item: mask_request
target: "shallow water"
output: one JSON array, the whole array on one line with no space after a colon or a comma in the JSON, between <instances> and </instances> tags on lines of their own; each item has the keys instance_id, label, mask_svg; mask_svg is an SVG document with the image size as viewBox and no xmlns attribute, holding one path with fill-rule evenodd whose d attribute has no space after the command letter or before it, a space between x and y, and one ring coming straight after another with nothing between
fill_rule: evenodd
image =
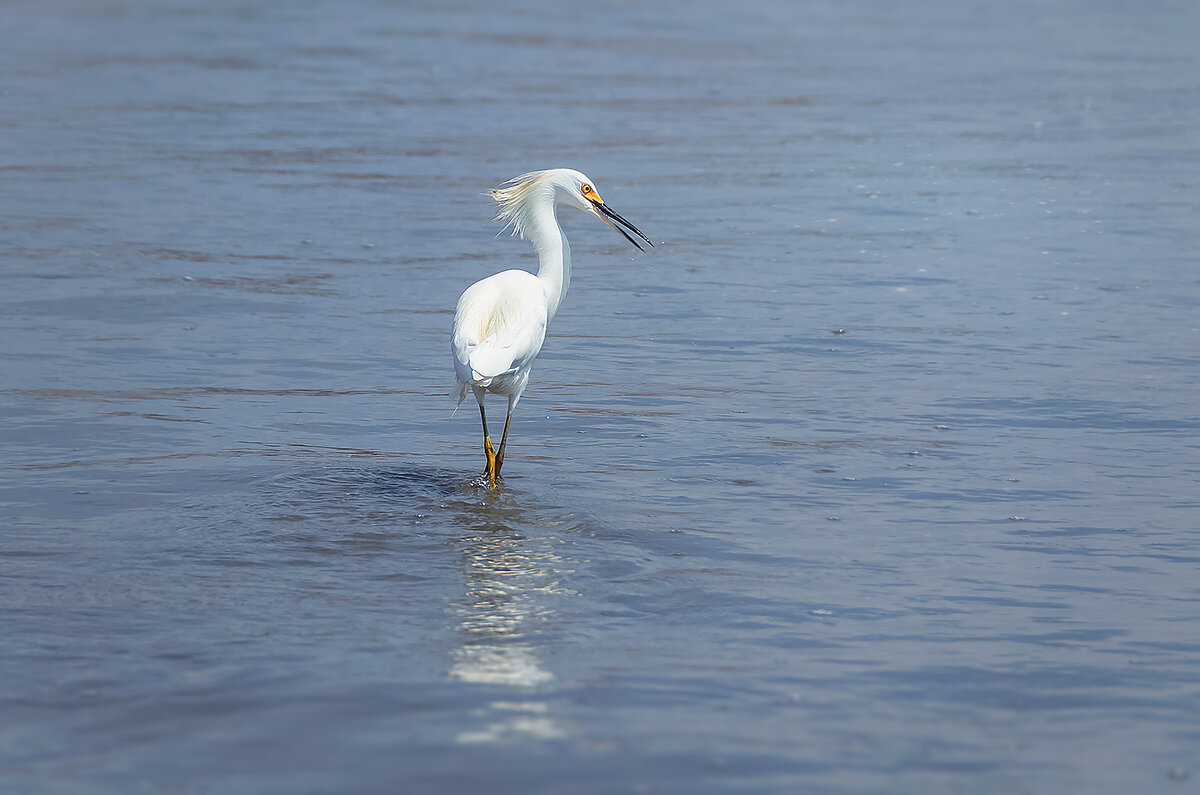
<instances>
[{"instance_id":1,"label":"shallow water","mask_svg":"<svg viewBox=\"0 0 1200 795\"><path fill-rule=\"evenodd\" d=\"M5 792L1187 792L1200 774L1200 535L1198 181L1200 177L1200 15L1191 3L854 4L607 3L540 8L519 4L8 4L0 31L0 277L4 648L0 658L0 782ZM520 172L559 164L588 172L608 202L663 244L641 255L600 224L563 214L577 260L574 280L514 421L503 486L491 493L470 484L483 466L475 408L452 414L449 315L463 286L501 268L533 265L526 243L497 235L484 190Z\"/></svg>"}]
</instances>

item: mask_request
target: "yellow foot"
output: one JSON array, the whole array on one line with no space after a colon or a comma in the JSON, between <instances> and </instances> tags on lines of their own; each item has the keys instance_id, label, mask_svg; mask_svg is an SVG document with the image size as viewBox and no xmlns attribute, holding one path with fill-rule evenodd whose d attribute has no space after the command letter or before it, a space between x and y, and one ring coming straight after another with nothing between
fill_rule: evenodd
<instances>
[{"instance_id":1,"label":"yellow foot","mask_svg":"<svg viewBox=\"0 0 1200 795\"><path fill-rule=\"evenodd\" d=\"M485 442L484 449L487 460L485 474L491 488L495 488L497 479L498 465L495 451L490 439L485 437Z\"/></svg>"}]
</instances>

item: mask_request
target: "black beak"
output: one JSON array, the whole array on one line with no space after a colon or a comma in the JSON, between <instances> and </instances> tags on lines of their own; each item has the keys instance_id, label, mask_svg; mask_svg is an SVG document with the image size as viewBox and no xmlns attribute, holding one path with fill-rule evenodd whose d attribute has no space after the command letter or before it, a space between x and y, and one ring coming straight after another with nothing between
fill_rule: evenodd
<instances>
[{"instance_id":1,"label":"black beak","mask_svg":"<svg viewBox=\"0 0 1200 795\"><path fill-rule=\"evenodd\" d=\"M627 240L640 250L644 251L643 247L627 232L626 228L631 231L652 247L654 245L647 236L624 218L605 204L592 200L593 207L598 211L600 218L622 234Z\"/></svg>"}]
</instances>

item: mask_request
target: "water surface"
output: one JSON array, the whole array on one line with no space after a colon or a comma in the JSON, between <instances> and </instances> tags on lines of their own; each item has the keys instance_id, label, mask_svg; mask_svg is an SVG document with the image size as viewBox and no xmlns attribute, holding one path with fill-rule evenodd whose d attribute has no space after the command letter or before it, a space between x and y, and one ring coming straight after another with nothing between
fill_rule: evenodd
<instances>
[{"instance_id":1,"label":"water surface","mask_svg":"<svg viewBox=\"0 0 1200 795\"><path fill-rule=\"evenodd\" d=\"M0 656L0 779L6 792L1081 792L1187 792L1200 774L1200 543L1198 539L1200 66L1193 4L689 3L561 5L459 3L159 4L7 4L0 32L0 363L3 652ZM483 467L475 408L452 413L448 331L456 295L475 278L533 261L526 243L497 235L484 189L526 170L563 165L589 173L608 202L663 244L641 255L601 224L563 212L577 270L513 423L504 485L491 493L470 484Z\"/></svg>"}]
</instances>

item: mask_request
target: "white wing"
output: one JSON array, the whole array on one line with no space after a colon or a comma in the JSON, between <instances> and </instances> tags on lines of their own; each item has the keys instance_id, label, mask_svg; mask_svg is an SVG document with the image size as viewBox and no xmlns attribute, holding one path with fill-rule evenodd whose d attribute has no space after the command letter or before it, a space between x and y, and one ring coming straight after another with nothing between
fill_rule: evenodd
<instances>
[{"instance_id":1,"label":"white wing","mask_svg":"<svg viewBox=\"0 0 1200 795\"><path fill-rule=\"evenodd\" d=\"M496 274L473 284L459 298L452 335L452 347L458 381L486 388L494 378L528 368L543 344L547 320L547 308L543 285L533 274L520 270L511 270Z\"/></svg>"}]
</instances>

